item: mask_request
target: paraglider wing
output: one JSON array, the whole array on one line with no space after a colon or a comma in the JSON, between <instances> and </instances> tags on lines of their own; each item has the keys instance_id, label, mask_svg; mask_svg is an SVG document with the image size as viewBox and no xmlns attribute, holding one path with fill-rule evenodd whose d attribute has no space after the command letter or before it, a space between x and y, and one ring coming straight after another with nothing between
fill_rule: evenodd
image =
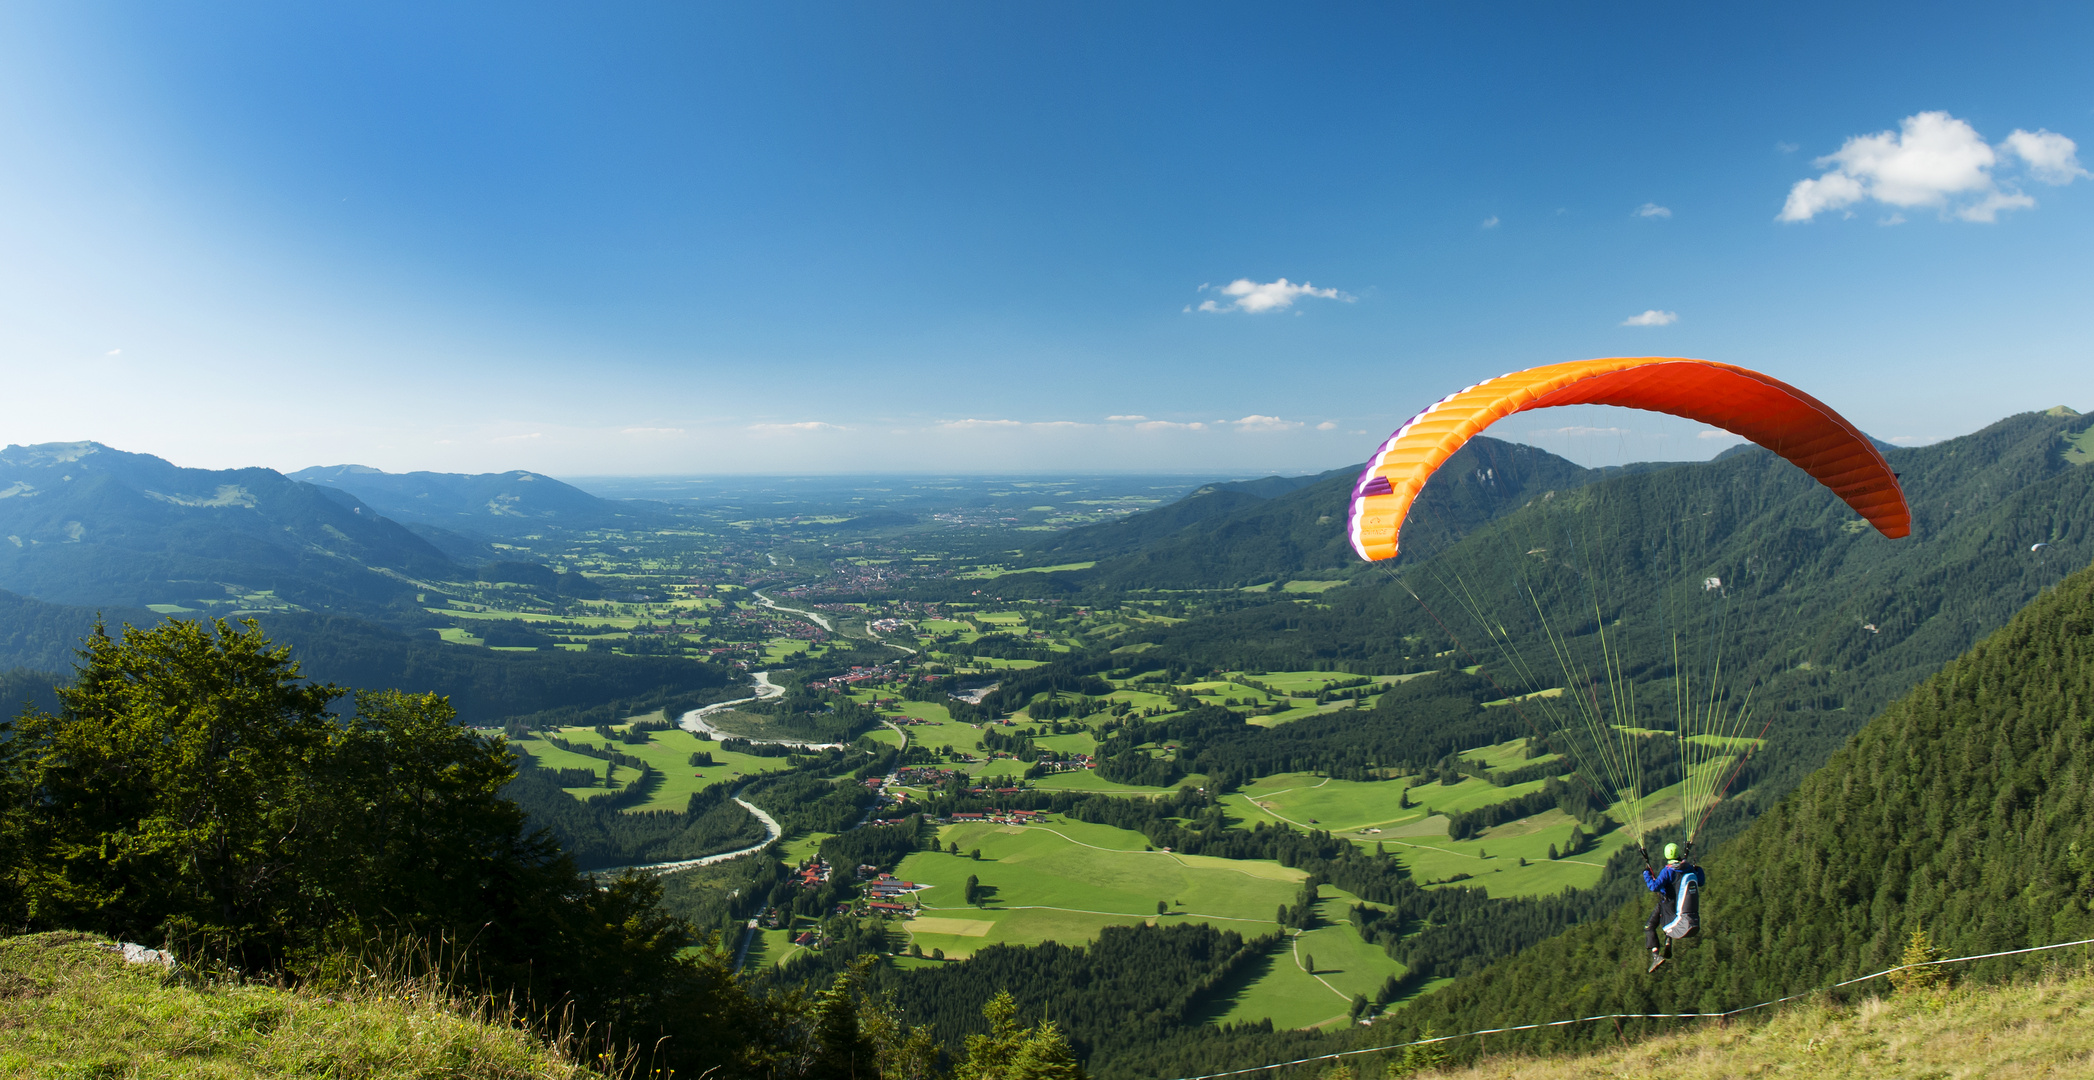
<instances>
[{"instance_id":1,"label":"paraglider wing","mask_svg":"<svg viewBox=\"0 0 2094 1080\"><path fill-rule=\"evenodd\" d=\"M1734 365L1686 358L1641 357L1586 360L1538 367L1488 380L1446 397L1413 417L1377 449L1355 485L1348 522L1352 548L1370 562L1396 557L1400 530L1414 500L1434 471L1471 438L1504 417L1527 410L1566 405L1611 405L1664 413L1709 424L1745 438L1789 460L1830 489L1886 537L1901 538L1910 532L1910 512L1895 474L1870 440L1831 408L1778 379Z\"/></svg>"}]
</instances>

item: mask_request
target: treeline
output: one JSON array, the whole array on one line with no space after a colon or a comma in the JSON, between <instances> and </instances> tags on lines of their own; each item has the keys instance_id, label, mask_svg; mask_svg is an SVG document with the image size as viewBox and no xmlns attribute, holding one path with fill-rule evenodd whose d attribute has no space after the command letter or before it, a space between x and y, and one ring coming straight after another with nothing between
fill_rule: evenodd
<instances>
[{"instance_id":1,"label":"treeline","mask_svg":"<svg viewBox=\"0 0 2094 1080\"><path fill-rule=\"evenodd\" d=\"M706 705L746 694L739 679L731 679L724 683L693 691L680 691L663 687L636 695L623 695L598 704L564 706L523 714L510 722L511 727L524 730L545 730L562 727L594 727L625 723L630 717L659 715L670 727L686 713Z\"/></svg>"},{"instance_id":2,"label":"treeline","mask_svg":"<svg viewBox=\"0 0 2094 1080\"><path fill-rule=\"evenodd\" d=\"M1246 980L1285 941L1277 932L1249 939L1204 923L1181 923L1165 926L1108 926L1088 945L987 946L966 960L934 967L873 969L867 987L890 998L909 1023L925 1025L949 1054L986 1029L977 1004L1007 988L1024 1018L1052 1018L1100 1080L1160 1075L1141 1071L1149 1046L1205 1023L1220 994ZM833 943L819 954L801 953L767 978L781 986L820 985L860 953L893 948L887 931L876 925L857 938ZM1230 1031L1270 1035L1270 1022L1232 1027Z\"/></svg>"},{"instance_id":3,"label":"treeline","mask_svg":"<svg viewBox=\"0 0 2094 1080\"><path fill-rule=\"evenodd\" d=\"M0 671L0 715L11 715L20 711L34 711L53 712L59 707L56 687L63 682L70 682L55 673L22 668Z\"/></svg>"},{"instance_id":4,"label":"treeline","mask_svg":"<svg viewBox=\"0 0 2094 1080\"><path fill-rule=\"evenodd\" d=\"M1461 750L1538 734L1532 717L1508 707L1484 708L1481 703L1499 693L1489 682L1454 670L1415 678L1392 686L1371 710L1348 709L1307 717L1270 728L1246 723L1242 715L1214 705L1200 704L1185 713L1148 722L1132 717L1100 726L1097 756L1101 774L1118 782L1166 786L1193 772L1207 775L1224 791L1257 777L1286 772L1313 771L1348 780L1377 781L1390 771L1419 771L1437 768L1443 760ZM1177 744L1175 762L1162 762L1135 748L1144 744Z\"/></svg>"},{"instance_id":5,"label":"treeline","mask_svg":"<svg viewBox=\"0 0 2094 1080\"><path fill-rule=\"evenodd\" d=\"M159 624L163 617L147 609L112 606L93 608L51 603L0 589L0 670L17 668L58 673L70 672L78 661L77 646L102 621L113 626L134 625L144 628ZM18 702L10 700L0 704L11 710Z\"/></svg>"},{"instance_id":6,"label":"treeline","mask_svg":"<svg viewBox=\"0 0 2094 1080\"><path fill-rule=\"evenodd\" d=\"M804 684L794 684L784 694L768 700L747 702L734 706L734 711L763 718L765 728L762 737L821 743L849 743L859 735L880 725L878 712L848 697L820 693L805 688Z\"/></svg>"},{"instance_id":7,"label":"treeline","mask_svg":"<svg viewBox=\"0 0 2094 1080\"><path fill-rule=\"evenodd\" d=\"M889 825L871 825L842 832L823 840L819 847L820 856L839 874L849 874L862 865L872 865L884 871L891 870L906 856L923 848L927 842L923 820L920 815L911 815L898 823Z\"/></svg>"},{"instance_id":8,"label":"treeline","mask_svg":"<svg viewBox=\"0 0 2094 1080\"><path fill-rule=\"evenodd\" d=\"M624 808L653 794L649 785L638 782L579 802L564 791L566 777L561 773L535 767L529 755L517 755L519 768L500 793L523 809L533 827L546 829L565 853L584 869L642 864L697 857L747 846L760 841L765 833L761 822L727 797L725 784L692 794L685 809L627 812ZM647 769L640 778L660 776Z\"/></svg>"}]
</instances>

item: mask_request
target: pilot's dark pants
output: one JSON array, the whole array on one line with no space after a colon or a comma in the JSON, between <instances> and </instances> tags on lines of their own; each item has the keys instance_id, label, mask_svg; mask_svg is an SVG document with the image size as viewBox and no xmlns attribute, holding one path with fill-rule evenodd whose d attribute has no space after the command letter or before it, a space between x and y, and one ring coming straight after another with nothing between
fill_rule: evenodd
<instances>
[{"instance_id":1,"label":"pilot's dark pants","mask_svg":"<svg viewBox=\"0 0 2094 1080\"><path fill-rule=\"evenodd\" d=\"M1646 924L1647 949L1658 950L1661 942L1661 929L1675 918L1675 907L1671 897L1661 893L1657 905Z\"/></svg>"}]
</instances>

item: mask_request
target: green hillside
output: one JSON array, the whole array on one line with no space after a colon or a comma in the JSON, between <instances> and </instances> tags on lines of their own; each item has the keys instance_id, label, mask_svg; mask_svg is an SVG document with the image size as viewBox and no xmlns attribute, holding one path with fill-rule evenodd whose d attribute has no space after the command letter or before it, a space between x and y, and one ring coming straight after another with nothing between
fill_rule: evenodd
<instances>
[{"instance_id":1,"label":"green hillside","mask_svg":"<svg viewBox=\"0 0 2094 1080\"><path fill-rule=\"evenodd\" d=\"M457 568L435 547L345 493L300 483L269 469L206 470L181 468L157 458L87 442L7 447L0 459L0 588L59 604L159 606L166 610L262 610L287 607L371 615L412 610L416 589L407 579L452 576Z\"/></svg>"},{"instance_id":2,"label":"green hillside","mask_svg":"<svg viewBox=\"0 0 2094 1080\"><path fill-rule=\"evenodd\" d=\"M1289 491L1267 482L1209 486L1172 504L1118 521L1070 530L1027 552L1040 565L1079 559L1101 560L1093 568L1056 575L1072 585L1094 588L1209 588L1248 586L1296 575L1326 578L1349 576L1364 569L1347 544L1344 525L1356 466L1309 477ZM1588 470L1535 448L1479 436L1450 458L1419 498L1419 527L1435 547L1525 503L1539 492L1580 487L1608 475L1607 470Z\"/></svg>"},{"instance_id":3,"label":"green hillside","mask_svg":"<svg viewBox=\"0 0 2094 1080\"><path fill-rule=\"evenodd\" d=\"M1896 964L1909 935L1923 930L1950 955L1970 955L2094 936L2094 661L2094 568L2076 573L1872 721L1820 770L1708 861L1707 934L1654 977L1642 973L1642 902L1537 946L1397 1013L1375 1027L1372 1037L1390 1042L1429 1026L1443 1032L1592 1013L1726 1009L1803 991ZM1522 1046L1553 1049L1584 1045L1613 1031L1559 1029L1522 1040ZM1995 980L2022 965L1999 959L1966 966L1958 978Z\"/></svg>"},{"instance_id":4,"label":"green hillside","mask_svg":"<svg viewBox=\"0 0 2094 1080\"><path fill-rule=\"evenodd\" d=\"M472 475L421 471L397 474L359 465L315 466L288 475L293 480L346 492L391 519L412 525L427 525L472 534L499 536L520 535L549 529L582 529L644 524L654 516L635 511L635 503L616 504L544 475L523 470Z\"/></svg>"},{"instance_id":5,"label":"green hillside","mask_svg":"<svg viewBox=\"0 0 2094 1080\"><path fill-rule=\"evenodd\" d=\"M2009 987L1981 985L1939 996L1928 994L1868 998L1856 1004L1821 1003L1784 1012L1758 1026L1707 1026L1581 1054L1536 1058L1501 1054L1475 1064L1425 1073L1448 1080L1607 1080L1627 1076L1660 1080L1712 1080L1719 1077L1792 1076L1870 1080L1881 1077L1952 1077L2023 1078L2085 1075L2094 1050L2094 979L2082 971ZM1355 1057L1355 1073L1365 1071Z\"/></svg>"},{"instance_id":6,"label":"green hillside","mask_svg":"<svg viewBox=\"0 0 2094 1080\"><path fill-rule=\"evenodd\" d=\"M523 1030L472 1015L472 1009L427 993L429 986L387 981L361 987L328 986L296 991L267 985L201 981L168 974L159 964L128 964L115 943L92 934L53 932L0 939L0 997L7 1001L0 1025L0 1076L209 1076L232 1080L290 1075L351 1076L377 1080L429 1077L567 1080L602 1075L563 1057Z\"/></svg>"}]
</instances>

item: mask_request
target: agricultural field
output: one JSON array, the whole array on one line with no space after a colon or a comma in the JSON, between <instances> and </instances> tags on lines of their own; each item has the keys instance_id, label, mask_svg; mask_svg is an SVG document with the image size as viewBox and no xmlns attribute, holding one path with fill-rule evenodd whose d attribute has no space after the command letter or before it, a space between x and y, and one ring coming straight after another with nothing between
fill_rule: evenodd
<instances>
[{"instance_id":1,"label":"agricultural field","mask_svg":"<svg viewBox=\"0 0 2094 1080\"><path fill-rule=\"evenodd\" d=\"M1447 814L1494 804L1541 788L1544 780L1499 788L1480 778L1465 777L1456 785L1429 783L1409 788L1410 777L1378 782L1356 782L1304 774L1281 774L1262 778L1225 798L1237 826L1247 828L1260 819L1283 822L1305 829L1325 829L1366 849L1379 845L1401 857L1419 883L1457 881L1467 887L1482 887L1495 897L1551 895L1567 886L1585 888L1597 884L1608 857L1630 841L1625 830L1616 829L1593 840L1592 847L1578 855L1549 860L1549 847L1566 850L1574 820L1556 809L1488 829L1473 839L1457 841L1447 838ZM1406 796L1413 805L1405 809L1401 804Z\"/></svg>"},{"instance_id":2,"label":"agricultural field","mask_svg":"<svg viewBox=\"0 0 2094 1080\"><path fill-rule=\"evenodd\" d=\"M942 828L940 840L981 851L982 859L925 852L907 858L897 876L932 887L918 894L922 914L896 924L914 943L958 959L990 944L1091 941L1103 926L1158 922L1157 901L1169 905L1164 921L1202 921L1252 937L1274 931L1273 911L1296 898L1304 873L1267 861L1233 860L1150 851L1140 834L1101 825L1057 820L1045 825L962 824ZM1343 1022L1353 994L1371 996L1404 968L1354 932L1346 914L1358 898L1325 885L1318 910L1322 921L1218 998L1210 1020L1272 1019L1277 1026L1300 1027ZM979 906L961 903L966 877L973 874L989 892ZM1314 976L1300 966L1309 957L1318 965Z\"/></svg>"},{"instance_id":3,"label":"agricultural field","mask_svg":"<svg viewBox=\"0 0 2094 1080\"><path fill-rule=\"evenodd\" d=\"M1317 905L1318 926L1290 937L1287 948L1257 962L1232 985L1225 986L1211 998L1200 1020L1211 1023L1249 1023L1269 1018L1276 1028L1341 1028L1349 1022L1349 1003L1355 993L1373 999L1389 976L1405 970L1378 946L1360 939L1349 924L1349 909L1358 901L1353 895L1326 886ZM1305 965L1314 962L1313 974Z\"/></svg>"},{"instance_id":4,"label":"agricultural field","mask_svg":"<svg viewBox=\"0 0 2094 1080\"><path fill-rule=\"evenodd\" d=\"M903 861L896 875L931 887L917 895L924 914L900 924L914 942L958 957L991 943L1032 944L1048 940L1067 942L1090 940L1103 925L1154 923L1159 900L1170 907L1166 920L1205 921L1252 936L1273 930L1273 912L1295 899L1306 873L1264 860L1234 860L1151 851L1140 833L1089 823L1058 820L1042 825L959 824L940 828L939 839L966 852L979 848L982 859L919 851ZM979 906L964 903L964 881L973 874L989 892ZM1365 992L1370 994L1401 967L1384 957ZM1350 897L1334 908L1344 935L1359 940L1342 916Z\"/></svg>"},{"instance_id":5,"label":"agricultural field","mask_svg":"<svg viewBox=\"0 0 2094 1080\"><path fill-rule=\"evenodd\" d=\"M627 812L664 809L682 811L687 807L690 795L719 784L737 784L750 777L787 768L786 758L764 758L722 751L716 742L701 741L688 731L673 729L652 732L646 744L610 743L611 749L646 761L662 774L662 781L645 802L626 808ZM539 738L510 742L511 749L530 756L545 769L587 768L602 776L607 761L560 749ZM592 728L567 726L548 733L574 744L605 745L605 739ZM690 753L702 750L712 753L715 766L695 767L688 764ZM565 788L578 800L607 792L604 787ZM618 767L615 779L628 784L640 774L635 768Z\"/></svg>"}]
</instances>

